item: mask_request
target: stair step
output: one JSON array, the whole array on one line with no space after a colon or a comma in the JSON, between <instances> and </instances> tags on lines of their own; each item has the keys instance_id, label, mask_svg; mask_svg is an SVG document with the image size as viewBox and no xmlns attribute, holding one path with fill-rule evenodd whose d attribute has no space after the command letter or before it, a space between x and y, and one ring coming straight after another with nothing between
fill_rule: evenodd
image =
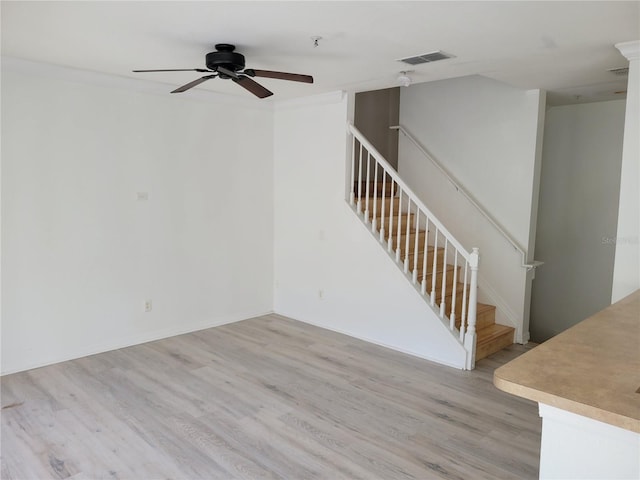
<instances>
[{"instance_id":1,"label":"stair step","mask_svg":"<svg viewBox=\"0 0 640 480\"><path fill-rule=\"evenodd\" d=\"M476 330L477 330L493 326L495 323L495 314L496 310L495 306L478 302L476 308ZM456 328L460 329L461 323L462 301L460 296L456 299L455 324ZM447 302L445 306L445 315L450 318L451 312L450 297L447 297ZM466 313L465 315L465 325L467 324ZM436 301L436 309L440 303Z\"/></svg>"},{"instance_id":2,"label":"stair step","mask_svg":"<svg viewBox=\"0 0 640 480\"><path fill-rule=\"evenodd\" d=\"M397 233L398 225L400 223L401 233L406 231L407 220L409 224L410 229L413 229L415 222L415 214L411 213L408 217L406 213L398 214L396 211L392 217L389 216L389 210L385 211L385 217L380 216L383 213L379 209L375 212L375 216L373 210L374 206L372 201L369 206L368 217L370 223L375 219L376 223L376 228L379 232L381 228L384 225L385 233L385 237L388 238L388 235L390 223L390 217L392 220L391 225L393 233ZM361 208L364 216L366 204L362 203Z\"/></svg>"},{"instance_id":3,"label":"stair step","mask_svg":"<svg viewBox=\"0 0 640 480\"><path fill-rule=\"evenodd\" d=\"M416 237L417 235L418 239L418 249L421 250L423 249L425 240L426 232L423 230L417 231L410 231L408 237L405 229L405 233L401 231L400 237L398 242L398 237L397 232L391 237L392 241L392 249L397 250L399 245L401 254L401 258L404 259L404 254L406 250L407 246L407 236L408 238L409 252L413 252L415 247Z\"/></svg>"},{"instance_id":4,"label":"stair step","mask_svg":"<svg viewBox=\"0 0 640 480\"><path fill-rule=\"evenodd\" d=\"M480 323L485 326L495 323L495 306L483 304L478 301L476 309L476 328L479 328ZM456 290L456 305L455 309L457 326L459 326L460 315L462 311L463 293L463 284L458 282ZM445 315L449 316L451 312L451 305L453 290L447 286L445 293ZM440 284L440 288L436 288L436 305L440 305L441 301L441 281ZM468 309L469 295L469 285L467 285L466 306ZM431 284L427 284L427 297L429 297L429 293L431 289Z\"/></svg>"},{"instance_id":5,"label":"stair step","mask_svg":"<svg viewBox=\"0 0 640 480\"><path fill-rule=\"evenodd\" d=\"M463 283L457 282L455 290L456 290L456 305L461 304L462 300L464 285ZM453 293L453 288L447 288L445 291L445 297L447 304L451 304L450 303ZM436 301L439 305L442 295L442 290L436 288ZM466 298L468 303L469 295L469 284L467 284L467 294ZM427 292L432 288L432 284L428 284ZM455 311L460 311L457 307Z\"/></svg>"},{"instance_id":6,"label":"stair step","mask_svg":"<svg viewBox=\"0 0 640 480\"><path fill-rule=\"evenodd\" d=\"M401 231L406 231L407 221L408 219L410 230L415 226L415 214L411 214L408 216L404 214L397 215L397 213L390 217L389 212L385 212L385 217L381 218L381 211L377 211L375 216L376 220L377 230L379 231L382 226L384 226L385 232L385 238L388 238L390 222L390 218L392 218L391 227L393 232L397 233L399 223ZM372 209L370 212L370 219L374 218Z\"/></svg>"},{"instance_id":7,"label":"stair step","mask_svg":"<svg viewBox=\"0 0 640 480\"><path fill-rule=\"evenodd\" d=\"M397 215L400 204L400 198L396 197L387 197L383 199L379 198L374 199L369 197L369 214L371 217L374 210L374 204L375 206L375 211L381 214L382 210L382 205L384 205L385 216L389 216L391 209L391 205L393 205L393 214ZM361 201L361 209L360 211L364 212L366 205L366 198L356 199L356 201Z\"/></svg>"},{"instance_id":8,"label":"stair step","mask_svg":"<svg viewBox=\"0 0 640 480\"><path fill-rule=\"evenodd\" d=\"M427 270L426 268L427 275L423 277L423 264L419 263L416 270L417 274L417 281L421 283L424 278L427 286L431 287L433 278L432 264L427 264ZM454 266L446 264L446 275L447 289L451 288L454 282ZM437 266L436 273L436 288L441 288L443 276L443 268L441 263ZM414 267L413 263L409 262L409 272L413 273ZM458 267L458 273L457 280L459 280L460 267Z\"/></svg>"},{"instance_id":9,"label":"stair step","mask_svg":"<svg viewBox=\"0 0 640 480\"><path fill-rule=\"evenodd\" d=\"M372 181L368 182L369 190L369 197L373 197L375 192L378 197L382 195L383 189L383 182L377 182ZM361 185L361 190L359 189L359 185L358 181L354 181L354 190L355 196L363 198L367 195L367 182L362 180ZM392 182L385 182L384 187L385 196L387 197L391 195L393 186Z\"/></svg>"},{"instance_id":10,"label":"stair step","mask_svg":"<svg viewBox=\"0 0 640 480\"><path fill-rule=\"evenodd\" d=\"M408 256L408 271L413 272L415 266L417 266L417 281L421 283L423 279L423 272L425 268L424 255L421 251L416 257L411 249ZM426 280L427 290L432 289L433 271L434 247L428 245L427 249L426 274ZM444 249L439 248L437 250L436 267L436 286L439 294L440 293L442 284L442 277L444 258ZM447 290L450 290L454 281L454 274L455 270L454 265L446 263L447 286ZM462 268L459 264L457 267L457 274L455 279L460 292L462 291L462 284L461 279ZM400 261L404 264L404 251ZM417 263L413 260L417 258ZM448 296L452 293L448 291Z\"/></svg>"},{"instance_id":11,"label":"stair step","mask_svg":"<svg viewBox=\"0 0 640 480\"><path fill-rule=\"evenodd\" d=\"M456 287L456 305L455 309L456 317L460 315L462 309L463 287L463 283L458 283ZM453 288L447 287L445 291L445 315L449 316L451 312L451 305L453 292ZM435 306L439 307L442 302L441 300L442 296L442 286L435 288ZM432 288L432 284L428 283L427 282L425 295L428 301L430 300L430 295ZM467 285L466 304L468 308L469 296L468 290L469 286Z\"/></svg>"},{"instance_id":12,"label":"stair step","mask_svg":"<svg viewBox=\"0 0 640 480\"><path fill-rule=\"evenodd\" d=\"M486 327L489 327L495 324L495 317L496 307L492 305L484 304L479 302L477 303L476 318L476 330L482 329ZM459 313L456 316L456 328L460 328L461 319Z\"/></svg>"},{"instance_id":13,"label":"stair step","mask_svg":"<svg viewBox=\"0 0 640 480\"><path fill-rule=\"evenodd\" d=\"M501 350L506 347L513 344L514 328L498 324L494 324L477 330L476 349L476 361L486 357Z\"/></svg>"},{"instance_id":14,"label":"stair step","mask_svg":"<svg viewBox=\"0 0 640 480\"><path fill-rule=\"evenodd\" d=\"M432 265L435 247L431 246L427 246L427 263L430 267ZM439 265L441 265L444 258L444 248L438 247L437 252L438 252L436 262ZM418 253L418 263L419 265L424 263L424 253L421 247ZM411 265L413 264L415 252L411 250L409 252L409 260Z\"/></svg>"}]
</instances>

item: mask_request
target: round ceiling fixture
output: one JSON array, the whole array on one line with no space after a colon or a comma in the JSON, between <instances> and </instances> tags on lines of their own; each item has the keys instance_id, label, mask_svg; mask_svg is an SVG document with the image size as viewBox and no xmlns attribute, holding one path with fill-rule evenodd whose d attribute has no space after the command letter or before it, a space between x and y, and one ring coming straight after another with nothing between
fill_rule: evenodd
<instances>
[{"instance_id":1,"label":"round ceiling fixture","mask_svg":"<svg viewBox=\"0 0 640 480\"><path fill-rule=\"evenodd\" d=\"M400 86L407 87L411 85L412 81L412 79L407 75L408 71L403 71L399 73L401 74L397 77L397 82L398 82Z\"/></svg>"}]
</instances>

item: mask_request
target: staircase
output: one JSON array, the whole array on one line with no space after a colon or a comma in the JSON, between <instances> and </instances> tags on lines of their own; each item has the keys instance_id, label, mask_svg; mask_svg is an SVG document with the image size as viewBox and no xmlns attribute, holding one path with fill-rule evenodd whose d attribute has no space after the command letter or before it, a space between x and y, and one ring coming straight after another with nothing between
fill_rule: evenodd
<instances>
[{"instance_id":1,"label":"staircase","mask_svg":"<svg viewBox=\"0 0 640 480\"><path fill-rule=\"evenodd\" d=\"M368 190L365 182L361 182L361 189L356 182L354 186L354 192L361 192L362 197L356 197L362 206L367 204L365 195L368 191L369 197L369 209L364 223L376 225L375 229L379 234L383 226L395 225L400 227L399 243L397 236L389 235L388 230L383 234L383 238L388 241L391 236L392 251L400 251L400 258L403 258L404 250L408 242L410 246L415 245L416 236L419 244L423 244L426 234L425 229L415 230L415 213L394 214L390 221L391 203L395 204L392 211L397 212L400 205L400 198L396 196L391 196L393 183L370 182ZM515 328L494 323L496 307L478 302L476 313L476 346L475 361L480 360L512 344ZM454 267L458 270L455 278L459 280L461 267L443 261L444 248L440 247L437 251L435 282L437 292L441 292L443 277L447 283L445 299L450 299L453 291ZM421 250L417 255L417 262L413 252L409 252L408 272L412 277L415 268L418 278L423 278L424 255ZM456 281L457 298L455 311L462 311L462 290L464 286L462 282ZM427 252L427 265L433 265L434 249L433 245L428 245ZM426 285L433 285L433 275L427 268L426 277ZM381 199L383 188L386 188L384 218ZM451 301L446 301L445 315L449 316L451 312ZM454 323L457 330L461 327L460 316ZM373 217L373 201L377 201L376 216ZM437 294L435 303L440 304L441 296ZM408 232L409 238L407 242L407 222L409 223ZM443 275L445 267L448 274ZM425 293L425 300L429 300Z\"/></svg>"},{"instance_id":2,"label":"staircase","mask_svg":"<svg viewBox=\"0 0 640 480\"><path fill-rule=\"evenodd\" d=\"M508 346L513 343L515 328L495 323L496 306L476 302L477 290L477 249L469 254L412 193L389 164L354 127L350 125L350 130L353 135L353 153L351 175L350 203L355 212L388 252L429 305L465 347L468 352L467 369L474 368L475 361L486 357Z\"/></svg>"}]
</instances>

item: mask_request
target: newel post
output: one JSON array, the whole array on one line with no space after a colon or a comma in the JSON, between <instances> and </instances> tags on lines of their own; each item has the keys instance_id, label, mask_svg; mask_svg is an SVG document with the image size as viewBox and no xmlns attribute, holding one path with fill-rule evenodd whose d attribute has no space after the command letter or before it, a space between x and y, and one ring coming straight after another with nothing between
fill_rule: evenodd
<instances>
[{"instance_id":1,"label":"newel post","mask_svg":"<svg viewBox=\"0 0 640 480\"><path fill-rule=\"evenodd\" d=\"M469 303L467 321L467 330L464 339L464 346L467 352L467 369L473 369L475 365L476 343L476 322L477 300L478 269L479 259L479 248L473 248L469 259L471 274L470 282Z\"/></svg>"}]
</instances>

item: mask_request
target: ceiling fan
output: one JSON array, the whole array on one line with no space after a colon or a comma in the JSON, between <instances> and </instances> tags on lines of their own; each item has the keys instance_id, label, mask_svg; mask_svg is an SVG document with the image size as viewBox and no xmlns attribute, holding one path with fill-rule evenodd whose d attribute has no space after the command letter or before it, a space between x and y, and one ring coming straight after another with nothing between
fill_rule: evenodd
<instances>
[{"instance_id":1,"label":"ceiling fan","mask_svg":"<svg viewBox=\"0 0 640 480\"><path fill-rule=\"evenodd\" d=\"M260 98L265 98L274 94L251 78L260 77L308 83L313 83L313 76L307 75L245 68L245 58L242 54L235 52L235 45L222 43L215 45L216 51L206 54L206 68L178 69L133 70L134 73L181 71L191 71L208 73L200 78L179 87L170 93L178 93L184 92L208 80L218 77L225 80L230 79L234 82Z\"/></svg>"}]
</instances>

